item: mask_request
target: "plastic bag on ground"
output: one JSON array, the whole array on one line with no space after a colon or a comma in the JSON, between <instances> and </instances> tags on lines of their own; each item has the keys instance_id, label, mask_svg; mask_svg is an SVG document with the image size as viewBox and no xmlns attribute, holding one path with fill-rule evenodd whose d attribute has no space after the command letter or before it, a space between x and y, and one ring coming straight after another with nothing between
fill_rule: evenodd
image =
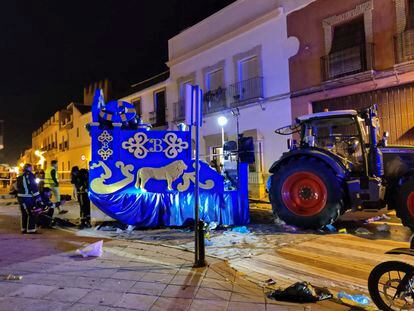
<instances>
[{"instance_id":1,"label":"plastic bag on ground","mask_svg":"<svg viewBox=\"0 0 414 311\"><path fill-rule=\"evenodd\" d=\"M23 276L19 275L7 274L9 275L5 275L1 278L5 280L10 280L15 281L22 280L23 278Z\"/></svg>"},{"instance_id":2,"label":"plastic bag on ground","mask_svg":"<svg viewBox=\"0 0 414 311\"><path fill-rule=\"evenodd\" d=\"M355 230L355 234L366 235L374 234L368 230L368 229L360 227L361 228L359 228Z\"/></svg>"},{"instance_id":3,"label":"plastic bag on ground","mask_svg":"<svg viewBox=\"0 0 414 311\"><path fill-rule=\"evenodd\" d=\"M383 223L385 224L379 225L376 227L377 231L382 232L388 232L390 231L390 227L387 223Z\"/></svg>"},{"instance_id":4,"label":"plastic bag on ground","mask_svg":"<svg viewBox=\"0 0 414 311\"><path fill-rule=\"evenodd\" d=\"M236 232L244 234L246 234L250 233L250 231L246 226L243 226L239 227L235 227L230 231L235 232Z\"/></svg>"},{"instance_id":5,"label":"plastic bag on ground","mask_svg":"<svg viewBox=\"0 0 414 311\"><path fill-rule=\"evenodd\" d=\"M283 290L279 289L269 293L267 296L268 298L280 301L295 302L302 303L315 302L319 301L334 298L327 288L314 287L310 283L306 282L298 282Z\"/></svg>"},{"instance_id":6,"label":"plastic bag on ground","mask_svg":"<svg viewBox=\"0 0 414 311\"><path fill-rule=\"evenodd\" d=\"M337 232L337 229L331 224L329 224L325 226L325 229L330 232Z\"/></svg>"},{"instance_id":7,"label":"plastic bag on ground","mask_svg":"<svg viewBox=\"0 0 414 311\"><path fill-rule=\"evenodd\" d=\"M383 215L373 217L366 220L365 219L365 223L370 223L382 220L387 220L391 219L390 217L385 214L381 214Z\"/></svg>"},{"instance_id":8,"label":"plastic bag on ground","mask_svg":"<svg viewBox=\"0 0 414 311\"><path fill-rule=\"evenodd\" d=\"M361 306L359 305L365 306L369 305L371 303L370 298L367 297L367 296L360 294L356 294L354 295L348 294L343 291L342 291L338 293L338 299L349 305Z\"/></svg>"},{"instance_id":9,"label":"plastic bag on ground","mask_svg":"<svg viewBox=\"0 0 414 311\"><path fill-rule=\"evenodd\" d=\"M81 249L76 250L76 254L78 254L85 258L86 257L101 257L103 253L102 246L103 248L103 240L101 240L99 241L88 245Z\"/></svg>"},{"instance_id":10,"label":"plastic bag on ground","mask_svg":"<svg viewBox=\"0 0 414 311\"><path fill-rule=\"evenodd\" d=\"M218 223L216 222L210 222L207 227L207 231L215 230L218 226Z\"/></svg>"}]
</instances>

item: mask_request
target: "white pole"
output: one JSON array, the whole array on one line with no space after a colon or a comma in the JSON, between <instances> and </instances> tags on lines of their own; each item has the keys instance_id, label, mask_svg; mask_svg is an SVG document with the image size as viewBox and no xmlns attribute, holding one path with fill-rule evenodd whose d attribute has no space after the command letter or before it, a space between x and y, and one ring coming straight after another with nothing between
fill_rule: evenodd
<instances>
[{"instance_id":1,"label":"white pole","mask_svg":"<svg viewBox=\"0 0 414 311\"><path fill-rule=\"evenodd\" d=\"M220 157L221 161L221 164L224 165L224 146L225 142L224 133L224 126L221 126L222 142L222 149Z\"/></svg>"}]
</instances>

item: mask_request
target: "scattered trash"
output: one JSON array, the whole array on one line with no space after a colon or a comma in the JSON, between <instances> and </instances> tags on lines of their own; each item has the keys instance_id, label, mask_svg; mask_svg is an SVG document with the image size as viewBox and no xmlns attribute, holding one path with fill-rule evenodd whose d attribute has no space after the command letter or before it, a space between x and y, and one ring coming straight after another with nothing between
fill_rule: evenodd
<instances>
[{"instance_id":1,"label":"scattered trash","mask_svg":"<svg viewBox=\"0 0 414 311\"><path fill-rule=\"evenodd\" d=\"M192 232L192 230L188 228L189 229L177 229L178 232L182 232L187 233Z\"/></svg>"},{"instance_id":2,"label":"scattered trash","mask_svg":"<svg viewBox=\"0 0 414 311\"><path fill-rule=\"evenodd\" d=\"M333 298L333 296L328 289L314 286L307 282L298 282L283 290L279 289L272 292L268 293L267 297L274 300L283 301L304 303L311 302L315 302L319 301Z\"/></svg>"},{"instance_id":3,"label":"scattered trash","mask_svg":"<svg viewBox=\"0 0 414 311\"><path fill-rule=\"evenodd\" d=\"M214 230L218 227L218 223L216 222L210 222L207 227L208 232L209 231Z\"/></svg>"},{"instance_id":4,"label":"scattered trash","mask_svg":"<svg viewBox=\"0 0 414 311\"><path fill-rule=\"evenodd\" d=\"M284 221L279 218L275 218L274 222L275 224L279 229L279 230L287 232L297 232L298 230L298 228L294 226L290 225L287 225Z\"/></svg>"},{"instance_id":5,"label":"scattered trash","mask_svg":"<svg viewBox=\"0 0 414 311\"><path fill-rule=\"evenodd\" d=\"M367 296L360 294L356 294L354 295L348 294L343 291L342 291L338 293L338 299L345 304L353 306L366 306L370 304L371 303L370 298L367 297Z\"/></svg>"},{"instance_id":6,"label":"scattered trash","mask_svg":"<svg viewBox=\"0 0 414 311\"><path fill-rule=\"evenodd\" d=\"M379 221L383 220L387 220L391 219L390 217L385 214L381 214L383 215L376 216L368 219L364 221L366 224Z\"/></svg>"},{"instance_id":7,"label":"scattered trash","mask_svg":"<svg viewBox=\"0 0 414 311\"><path fill-rule=\"evenodd\" d=\"M66 219L59 218L57 217L53 217L53 219L57 225L64 227L76 227L76 225L68 220Z\"/></svg>"},{"instance_id":8,"label":"scattered trash","mask_svg":"<svg viewBox=\"0 0 414 311\"><path fill-rule=\"evenodd\" d=\"M269 285L275 285L276 283L277 282L270 278L264 282L266 283L264 284Z\"/></svg>"},{"instance_id":9,"label":"scattered trash","mask_svg":"<svg viewBox=\"0 0 414 311\"><path fill-rule=\"evenodd\" d=\"M207 239L204 239L204 242L205 246L212 246L213 244L213 242Z\"/></svg>"},{"instance_id":10,"label":"scattered trash","mask_svg":"<svg viewBox=\"0 0 414 311\"><path fill-rule=\"evenodd\" d=\"M128 225L128 227L126 229L127 232L130 233L135 229L135 226L133 225Z\"/></svg>"},{"instance_id":11,"label":"scattered trash","mask_svg":"<svg viewBox=\"0 0 414 311\"><path fill-rule=\"evenodd\" d=\"M101 257L103 253L102 246L103 248L103 240L101 240L99 241L88 245L81 249L76 250L76 253L80 255L85 258L86 257Z\"/></svg>"},{"instance_id":12,"label":"scattered trash","mask_svg":"<svg viewBox=\"0 0 414 311\"><path fill-rule=\"evenodd\" d=\"M374 234L372 232L365 228L359 227L361 228L359 228L355 230L355 234L366 235Z\"/></svg>"},{"instance_id":13,"label":"scattered trash","mask_svg":"<svg viewBox=\"0 0 414 311\"><path fill-rule=\"evenodd\" d=\"M378 225L376 228L377 231L382 232L388 232L390 231L390 227L387 223L385 223L381 225Z\"/></svg>"},{"instance_id":14,"label":"scattered trash","mask_svg":"<svg viewBox=\"0 0 414 311\"><path fill-rule=\"evenodd\" d=\"M97 228L99 229L97 230L104 231L116 231L117 228L110 226L101 226Z\"/></svg>"},{"instance_id":15,"label":"scattered trash","mask_svg":"<svg viewBox=\"0 0 414 311\"><path fill-rule=\"evenodd\" d=\"M204 235L205 239L209 239L208 240L212 237L211 236L210 232L205 232Z\"/></svg>"},{"instance_id":16,"label":"scattered trash","mask_svg":"<svg viewBox=\"0 0 414 311\"><path fill-rule=\"evenodd\" d=\"M123 230L119 228L117 228L116 231L117 234L123 233Z\"/></svg>"},{"instance_id":17,"label":"scattered trash","mask_svg":"<svg viewBox=\"0 0 414 311\"><path fill-rule=\"evenodd\" d=\"M283 226L284 231L289 232L297 232L298 230L298 228L294 226L290 225L287 225L287 224Z\"/></svg>"},{"instance_id":18,"label":"scattered trash","mask_svg":"<svg viewBox=\"0 0 414 311\"><path fill-rule=\"evenodd\" d=\"M337 232L337 229L331 224L329 224L325 226L325 229L330 232Z\"/></svg>"},{"instance_id":19,"label":"scattered trash","mask_svg":"<svg viewBox=\"0 0 414 311\"><path fill-rule=\"evenodd\" d=\"M244 234L246 234L250 233L250 231L246 226L242 226L240 227L236 227L232 228L231 232L232 230L232 232L236 232Z\"/></svg>"},{"instance_id":20,"label":"scattered trash","mask_svg":"<svg viewBox=\"0 0 414 311\"><path fill-rule=\"evenodd\" d=\"M7 274L9 275L5 275L1 278L5 280L10 280L15 281L24 279L23 278L23 276L19 275Z\"/></svg>"},{"instance_id":21,"label":"scattered trash","mask_svg":"<svg viewBox=\"0 0 414 311\"><path fill-rule=\"evenodd\" d=\"M338 233L345 234L347 234L347 232L346 228L342 228L338 230Z\"/></svg>"}]
</instances>

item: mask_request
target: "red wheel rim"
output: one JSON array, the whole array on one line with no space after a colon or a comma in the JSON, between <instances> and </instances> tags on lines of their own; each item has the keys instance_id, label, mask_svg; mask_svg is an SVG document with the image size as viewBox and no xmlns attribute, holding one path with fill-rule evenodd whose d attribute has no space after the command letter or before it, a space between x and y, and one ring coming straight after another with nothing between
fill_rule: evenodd
<instances>
[{"instance_id":1,"label":"red wheel rim","mask_svg":"<svg viewBox=\"0 0 414 311\"><path fill-rule=\"evenodd\" d=\"M408 195L407 202L407 207L408 211L413 218L414 216L414 191L413 191Z\"/></svg>"},{"instance_id":2,"label":"red wheel rim","mask_svg":"<svg viewBox=\"0 0 414 311\"><path fill-rule=\"evenodd\" d=\"M288 177L283 184L281 192L282 194L282 199L286 207L293 213L300 216L312 216L317 214L325 207L327 200L327 190L323 181L315 174L308 172L297 172Z\"/></svg>"}]
</instances>

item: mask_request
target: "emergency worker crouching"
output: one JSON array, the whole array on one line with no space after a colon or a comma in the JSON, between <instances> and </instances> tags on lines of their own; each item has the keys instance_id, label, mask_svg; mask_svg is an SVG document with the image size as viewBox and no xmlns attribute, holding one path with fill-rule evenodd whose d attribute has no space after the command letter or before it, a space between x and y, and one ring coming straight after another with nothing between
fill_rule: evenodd
<instances>
[{"instance_id":1,"label":"emergency worker crouching","mask_svg":"<svg viewBox=\"0 0 414 311\"><path fill-rule=\"evenodd\" d=\"M43 228L52 228L55 223L54 218L53 220L54 209L59 207L65 203L65 201L56 202L52 202L50 198L51 198L52 192L50 188L46 187L40 192L42 208L42 212L38 217L37 224Z\"/></svg>"}]
</instances>

